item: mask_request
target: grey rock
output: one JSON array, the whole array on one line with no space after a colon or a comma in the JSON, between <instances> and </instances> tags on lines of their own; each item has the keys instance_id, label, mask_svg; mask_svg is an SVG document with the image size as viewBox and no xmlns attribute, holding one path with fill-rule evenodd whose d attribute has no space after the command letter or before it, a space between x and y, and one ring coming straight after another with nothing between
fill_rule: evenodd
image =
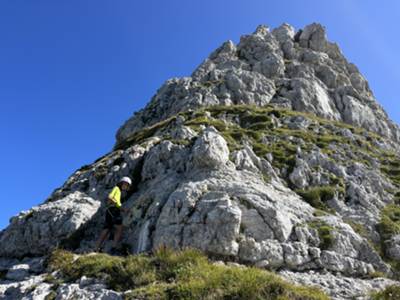
<instances>
[{"instance_id":1,"label":"grey rock","mask_svg":"<svg viewBox=\"0 0 400 300\"><path fill-rule=\"evenodd\" d=\"M46 300L46 298L52 291L52 285L47 283L42 282L36 286L35 286L34 290L27 293L20 299L23 300Z\"/></svg>"},{"instance_id":2,"label":"grey rock","mask_svg":"<svg viewBox=\"0 0 400 300\"><path fill-rule=\"evenodd\" d=\"M248 238L241 242L239 256L241 260L255 263L264 267L273 268L278 268L284 264L284 256L282 247L280 243L275 240L265 240L260 242L256 242L253 238Z\"/></svg>"},{"instance_id":3,"label":"grey rock","mask_svg":"<svg viewBox=\"0 0 400 300\"><path fill-rule=\"evenodd\" d=\"M92 288L89 286L80 289L79 284L64 284L58 288L56 300L79 299L98 300L96 299L105 300L119 300L123 299L122 294L109 290L95 286Z\"/></svg>"},{"instance_id":4,"label":"grey rock","mask_svg":"<svg viewBox=\"0 0 400 300\"><path fill-rule=\"evenodd\" d=\"M314 23L305 27L300 36L299 41L300 46L314 50L320 52L325 52L327 47L327 40L326 35L325 28L319 24Z\"/></svg>"},{"instance_id":5,"label":"grey rock","mask_svg":"<svg viewBox=\"0 0 400 300\"><path fill-rule=\"evenodd\" d=\"M0 271L6 271L12 267L13 266L18 264L20 262L16 259L10 258L0 258Z\"/></svg>"},{"instance_id":6,"label":"grey rock","mask_svg":"<svg viewBox=\"0 0 400 300\"><path fill-rule=\"evenodd\" d=\"M387 250L386 251L388 256L392 259L396 260L400 260L400 235L395 235L388 241L386 241L387 246Z\"/></svg>"},{"instance_id":7,"label":"grey rock","mask_svg":"<svg viewBox=\"0 0 400 300\"><path fill-rule=\"evenodd\" d=\"M100 206L100 202L93 199L79 192L75 192L62 199L52 202L45 203L27 212L21 214L13 218L10 225L1 236L0 244L3 245L0 249L0 256L18 257L22 257L29 254L38 255L46 254L64 239L69 237L88 221L92 218Z\"/></svg>"},{"instance_id":8,"label":"grey rock","mask_svg":"<svg viewBox=\"0 0 400 300\"><path fill-rule=\"evenodd\" d=\"M148 106L126 122L117 133L117 145L135 132L145 127L165 119L181 111L192 110L201 106L216 105L247 104L263 106L270 103L303 111L311 112L326 118L342 121L374 131L399 142L400 134L398 126L391 122L385 112L376 102L365 79L354 65L346 61L337 45L328 41L324 27L315 23L305 27L296 41L294 30L289 24L284 24L271 32L264 26L260 26L254 34L243 36L237 46L231 41L226 42L205 60L190 77L169 80L161 87Z\"/></svg>"},{"instance_id":9,"label":"grey rock","mask_svg":"<svg viewBox=\"0 0 400 300\"><path fill-rule=\"evenodd\" d=\"M26 277L24 280L15 282L11 281L0 282L0 299L11 300L18 299L22 299L37 300L29 295L35 294L36 287L41 287L38 291L43 290L43 286L42 286L44 275L40 275L38 276L34 276ZM47 294L45 290L44 293L45 295L39 295L38 299L44 299L44 297Z\"/></svg>"},{"instance_id":10,"label":"grey rock","mask_svg":"<svg viewBox=\"0 0 400 300\"><path fill-rule=\"evenodd\" d=\"M28 277L29 275L29 265L25 264L21 264L13 266L9 269L6 275L6 279L13 281L21 281Z\"/></svg>"},{"instance_id":11,"label":"grey rock","mask_svg":"<svg viewBox=\"0 0 400 300\"><path fill-rule=\"evenodd\" d=\"M194 166L201 168L206 167L214 168L223 167L229 160L229 150L226 142L218 133L214 131L210 128L204 132L202 136L197 139L193 148L193 158Z\"/></svg>"},{"instance_id":12,"label":"grey rock","mask_svg":"<svg viewBox=\"0 0 400 300\"><path fill-rule=\"evenodd\" d=\"M396 284L398 282L384 278L369 279L362 279L351 277L347 277L339 275L333 275L330 273L321 273L312 271L302 272L294 272L285 270L280 272L279 272L281 276L295 283L305 285L314 286L319 288L326 292L333 300L352 299L356 299L365 300L370 299L369 295L371 292L381 290L390 285Z\"/></svg>"}]
</instances>

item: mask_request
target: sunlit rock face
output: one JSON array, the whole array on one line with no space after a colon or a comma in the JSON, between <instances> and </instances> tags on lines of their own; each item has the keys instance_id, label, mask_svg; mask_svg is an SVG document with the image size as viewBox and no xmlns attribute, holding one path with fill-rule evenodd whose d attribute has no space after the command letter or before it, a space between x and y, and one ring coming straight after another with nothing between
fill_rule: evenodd
<instances>
[{"instance_id":1,"label":"sunlit rock face","mask_svg":"<svg viewBox=\"0 0 400 300\"><path fill-rule=\"evenodd\" d=\"M184 110L195 109L202 106L244 104L263 106L270 104L300 111L309 112L328 119L340 121L370 130L397 141L400 137L398 126L389 120L387 115L375 99L368 83L354 64L348 62L337 45L328 41L324 27L314 23L296 32L290 25L286 24L272 30L264 26L259 26L253 34L242 36L238 44L228 41L210 55L194 72L191 77L175 78L167 81L157 92L149 104L131 118L117 131L117 145L121 143L128 137L145 126L150 125Z\"/></svg>"},{"instance_id":2,"label":"sunlit rock face","mask_svg":"<svg viewBox=\"0 0 400 300\"><path fill-rule=\"evenodd\" d=\"M125 196L123 245L131 254L149 252L163 246L179 249L189 247L201 249L212 257L274 270L293 282L319 286L335 299L365 298L371 290L381 289L397 281L371 277L382 276L394 277L399 270L390 262L400 259L400 239L396 227L396 214L400 209L400 186L399 127L392 122L374 98L367 82L355 66L347 61L337 45L328 41L324 27L315 23L297 31L286 23L274 30L260 25L253 34L243 36L237 46L229 40L216 50L188 77L168 80L157 92L146 107L131 118L118 130L116 144L111 152L78 170L42 204L12 218L9 226L0 234L0 278L0 297L31 299L41 299L52 292L52 283L45 282L46 272L45 263L47 255L56 248L64 248L80 253L91 252L103 225L107 194L124 175L133 178L133 186ZM62 284L56 291L58 300L74 296L84 299L122 299L122 294L111 290L104 284L83 277L80 282ZM111 248L111 241L106 241L105 252Z\"/></svg>"}]
</instances>

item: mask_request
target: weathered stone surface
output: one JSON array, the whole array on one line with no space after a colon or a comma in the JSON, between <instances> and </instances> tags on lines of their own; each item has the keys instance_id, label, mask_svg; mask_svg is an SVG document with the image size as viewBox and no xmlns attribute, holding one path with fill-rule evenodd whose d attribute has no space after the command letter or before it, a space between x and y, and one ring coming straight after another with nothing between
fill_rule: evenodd
<instances>
[{"instance_id":1,"label":"weathered stone surface","mask_svg":"<svg viewBox=\"0 0 400 300\"><path fill-rule=\"evenodd\" d=\"M6 275L6 279L8 280L15 281L21 281L25 279L25 278L29 276L29 265L25 264L21 264L13 266L9 269Z\"/></svg>"},{"instance_id":2,"label":"weathered stone surface","mask_svg":"<svg viewBox=\"0 0 400 300\"><path fill-rule=\"evenodd\" d=\"M55 247L64 239L69 237L88 221L92 218L100 206L100 202L93 199L79 192L75 192L62 199L52 202L45 203L13 218L9 227L1 234L0 241L1 246L0 251L0 256L22 257L26 255L41 255L49 253L50 250Z\"/></svg>"},{"instance_id":3,"label":"weathered stone surface","mask_svg":"<svg viewBox=\"0 0 400 300\"><path fill-rule=\"evenodd\" d=\"M208 167L212 169L225 166L229 159L229 150L226 142L218 133L214 131L210 128L205 131L204 134L197 139L193 148L193 156L194 166L199 168Z\"/></svg>"},{"instance_id":4,"label":"weathered stone surface","mask_svg":"<svg viewBox=\"0 0 400 300\"><path fill-rule=\"evenodd\" d=\"M312 271L306 272L292 272L287 270L279 272L283 277L295 283L300 284L314 286L318 287L325 291L333 300L352 299L356 299L365 300L370 299L369 294L374 291L381 290L390 285L398 283L395 281L384 278L379 278L367 280L351 277L347 277L339 275L333 275L330 273L320 273Z\"/></svg>"},{"instance_id":5,"label":"weathered stone surface","mask_svg":"<svg viewBox=\"0 0 400 300\"><path fill-rule=\"evenodd\" d=\"M119 300L123 299L121 294L111 290L106 289L102 286L97 285L87 286L85 288L81 288L78 284L63 284L57 291L57 295L56 300L73 299L104 300Z\"/></svg>"},{"instance_id":6,"label":"weathered stone surface","mask_svg":"<svg viewBox=\"0 0 400 300\"><path fill-rule=\"evenodd\" d=\"M40 275L38 276L33 276L25 278L25 280L16 282L12 281L0 281L0 299L11 300L18 299L22 299L37 300L44 299L48 292L50 292L48 288L51 285L42 286L44 275ZM39 287L38 294L34 290ZM32 297L29 295L37 295L37 298ZM43 291L44 292L39 295L39 291Z\"/></svg>"},{"instance_id":7,"label":"weathered stone surface","mask_svg":"<svg viewBox=\"0 0 400 300\"><path fill-rule=\"evenodd\" d=\"M386 242L387 244L387 249L386 251L388 256L392 259L396 260L400 260L400 235L394 235L390 240Z\"/></svg>"},{"instance_id":8,"label":"weathered stone surface","mask_svg":"<svg viewBox=\"0 0 400 300\"><path fill-rule=\"evenodd\" d=\"M400 134L399 127L392 122L376 101L370 90L367 82L356 67L345 59L337 45L328 41L324 27L314 23L296 33L290 25L284 24L271 32L267 27L261 26L252 34L243 36L237 46L231 40L225 43L205 60L190 77L169 80L161 87L148 106L130 119L119 130L117 136L117 144L145 126L153 124L181 111L194 109L200 106L215 105L247 104L263 106L269 103L302 111L311 112L326 118L342 121L374 131L399 142Z\"/></svg>"}]
</instances>

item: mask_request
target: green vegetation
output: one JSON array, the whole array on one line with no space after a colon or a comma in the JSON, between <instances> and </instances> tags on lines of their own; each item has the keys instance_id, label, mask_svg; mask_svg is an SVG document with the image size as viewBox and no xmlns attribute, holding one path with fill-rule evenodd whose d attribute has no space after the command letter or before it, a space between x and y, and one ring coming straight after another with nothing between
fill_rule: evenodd
<instances>
[{"instance_id":1,"label":"green vegetation","mask_svg":"<svg viewBox=\"0 0 400 300\"><path fill-rule=\"evenodd\" d=\"M396 280L400 279L400 262L389 259L386 253L386 245L385 241L389 240L394 235L400 234L400 205L392 204L386 206L381 212L381 218L378 227L379 232L381 240L381 244L379 245L379 249L382 256L387 263L390 264L393 272L393 276Z\"/></svg>"},{"instance_id":2,"label":"green vegetation","mask_svg":"<svg viewBox=\"0 0 400 300\"><path fill-rule=\"evenodd\" d=\"M119 144L115 146L114 150L125 149L133 145L143 141L148 138L153 136L157 131L166 127L173 121L176 120L176 116L174 116L167 119L152 125L134 133L133 135L129 137Z\"/></svg>"},{"instance_id":3,"label":"green vegetation","mask_svg":"<svg viewBox=\"0 0 400 300\"><path fill-rule=\"evenodd\" d=\"M385 273L377 271L370 273L366 276L364 277L367 279L381 278L385 278L388 276Z\"/></svg>"},{"instance_id":4,"label":"green vegetation","mask_svg":"<svg viewBox=\"0 0 400 300\"><path fill-rule=\"evenodd\" d=\"M387 206L382 210L381 215L381 219L379 225L379 231L382 239L385 240L390 239L393 235L400 234L400 206L395 204L392 204Z\"/></svg>"},{"instance_id":5,"label":"green vegetation","mask_svg":"<svg viewBox=\"0 0 400 300\"><path fill-rule=\"evenodd\" d=\"M389 300L400 299L400 286L398 285L392 285L387 287L383 290L378 292L373 293L371 296L372 300Z\"/></svg>"},{"instance_id":6,"label":"green vegetation","mask_svg":"<svg viewBox=\"0 0 400 300\"><path fill-rule=\"evenodd\" d=\"M386 152L385 151L380 159L381 163L381 172L385 174L396 186L398 188L400 188L400 157L399 157L394 153ZM400 192L399 191L396 195L398 200L400 197Z\"/></svg>"},{"instance_id":7,"label":"green vegetation","mask_svg":"<svg viewBox=\"0 0 400 300\"><path fill-rule=\"evenodd\" d=\"M369 239L369 236L367 231L363 224L349 220L346 220L346 223L350 225L354 231L362 237L368 239Z\"/></svg>"},{"instance_id":8,"label":"green vegetation","mask_svg":"<svg viewBox=\"0 0 400 300\"><path fill-rule=\"evenodd\" d=\"M323 211L329 212L333 212L332 209L327 206L325 202L334 198L336 191L337 193L337 188L333 186L316 186L318 187L313 187L306 190L296 190L296 194L297 193L308 203L315 208L316 208Z\"/></svg>"},{"instance_id":9,"label":"green vegetation","mask_svg":"<svg viewBox=\"0 0 400 300\"><path fill-rule=\"evenodd\" d=\"M199 132L202 126L214 126L225 139L231 152L243 148L244 144L251 145L256 154L261 157L271 153L273 158L272 165L279 170L287 170L282 174L289 174L296 164L296 152L298 148L306 152L318 147L324 153L336 161L341 156L343 165L355 162L359 162L371 168L371 160L378 160L381 164L381 170L393 183L396 187L400 189L400 158L394 153L378 147L375 142L382 141L382 137L372 132L340 122L323 119L312 114L284 109L271 106L260 107L252 105L234 105L230 106L213 106L200 108L194 112L182 112L165 120L140 130L115 147L118 149L123 149L140 142L165 129L180 115L186 120L185 125ZM281 125L277 125L276 118L283 120L290 117L304 117L310 121L308 128L303 130L290 128L283 121ZM349 129L354 135L354 140L339 134L338 131L344 128ZM330 185L337 185L344 189L343 178L336 178L332 176ZM191 141L181 141L172 141L185 146L190 145ZM351 160L346 157L347 153L358 153ZM396 193L395 201L400 204L400 193ZM104 176L102 170L98 170L98 177ZM321 203L317 203L315 207L320 207ZM164 140L169 138L165 135Z\"/></svg>"},{"instance_id":10,"label":"green vegetation","mask_svg":"<svg viewBox=\"0 0 400 300\"><path fill-rule=\"evenodd\" d=\"M167 248L160 248L152 256L140 255L121 257L116 257L103 254L96 254L80 256L75 259L72 253L61 250L55 251L49 260L49 270L59 270L66 281L75 281L85 274L85 276L104 279L110 288L120 291L129 291L125 299L266 299L287 300L291 299L304 300L324 300L329 298L319 290L315 288L298 286L288 283L272 273L252 267L237 267L216 265L210 262L204 254L197 250L189 249L178 251L173 251Z\"/></svg>"},{"instance_id":11,"label":"green vegetation","mask_svg":"<svg viewBox=\"0 0 400 300\"><path fill-rule=\"evenodd\" d=\"M57 296L57 293L55 291L51 291L44 299L45 300L55 300Z\"/></svg>"},{"instance_id":12,"label":"green vegetation","mask_svg":"<svg viewBox=\"0 0 400 300\"><path fill-rule=\"evenodd\" d=\"M333 242L333 237L332 232L334 229L332 226L328 225L325 221L321 220L315 220L308 223L308 226L317 230L318 232L319 237L320 241L320 245L319 245L322 250L328 250L331 246Z\"/></svg>"},{"instance_id":13,"label":"green vegetation","mask_svg":"<svg viewBox=\"0 0 400 300\"><path fill-rule=\"evenodd\" d=\"M394 204L399 205L400 205L400 192L397 192L394 196Z\"/></svg>"}]
</instances>

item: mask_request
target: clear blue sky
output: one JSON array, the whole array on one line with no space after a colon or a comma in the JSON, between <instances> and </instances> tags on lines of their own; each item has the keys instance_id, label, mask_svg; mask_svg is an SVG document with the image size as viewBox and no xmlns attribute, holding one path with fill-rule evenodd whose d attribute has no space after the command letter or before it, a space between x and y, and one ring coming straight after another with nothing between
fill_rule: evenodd
<instances>
[{"instance_id":1,"label":"clear blue sky","mask_svg":"<svg viewBox=\"0 0 400 300\"><path fill-rule=\"evenodd\" d=\"M327 27L329 39L338 43L349 60L357 65L368 80L377 98L395 121L400 123L400 106L397 101L400 78L400 64L398 56L400 52L400 1L344 0L329 1L313 0L269 0L149 0L143 1L129 0L0 0L0 164L1 168L0 187L1 193L0 228L6 227L11 216L40 203L75 170L109 151L113 147L115 130L135 111L142 108L165 80L172 77L190 75L194 68L225 40L239 41L240 35L253 32L259 23L275 27L286 21L299 29L312 22L319 22Z\"/></svg>"}]
</instances>

